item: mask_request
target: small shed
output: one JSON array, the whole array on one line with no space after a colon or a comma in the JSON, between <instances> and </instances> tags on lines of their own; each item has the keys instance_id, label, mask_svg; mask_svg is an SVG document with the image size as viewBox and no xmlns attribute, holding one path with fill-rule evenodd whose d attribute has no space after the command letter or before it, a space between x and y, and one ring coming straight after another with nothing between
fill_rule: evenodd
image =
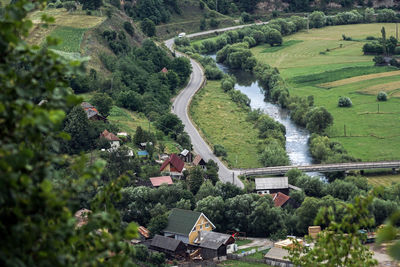
<instances>
[{"instance_id":1,"label":"small shed","mask_svg":"<svg viewBox=\"0 0 400 267\"><path fill-rule=\"evenodd\" d=\"M206 167L206 163L203 158L199 155L196 155L196 156L193 161L193 165L195 166L199 166L203 168L204 170Z\"/></svg>"},{"instance_id":2,"label":"small shed","mask_svg":"<svg viewBox=\"0 0 400 267\"><path fill-rule=\"evenodd\" d=\"M120 140L117 136L110 132L109 133L106 129L100 134L100 138L104 138L110 142L111 149L110 147L109 151L113 151L118 149L120 146Z\"/></svg>"},{"instance_id":3,"label":"small shed","mask_svg":"<svg viewBox=\"0 0 400 267\"><path fill-rule=\"evenodd\" d=\"M217 258L222 257L227 255L227 247L223 242L205 241L206 242L202 242L199 246L201 248L201 252L200 252L203 259L204 260L214 259Z\"/></svg>"},{"instance_id":4,"label":"small shed","mask_svg":"<svg viewBox=\"0 0 400 267\"><path fill-rule=\"evenodd\" d=\"M233 236L231 235L220 233L218 232L208 231L201 230L199 233L197 240L194 242L201 244L207 241L220 242L221 242L226 245L229 245L235 243L235 240Z\"/></svg>"},{"instance_id":5,"label":"small shed","mask_svg":"<svg viewBox=\"0 0 400 267\"><path fill-rule=\"evenodd\" d=\"M158 235L155 235L150 245L150 249L165 253L165 254L171 258L181 257L185 257L186 255L186 246L182 241L167 237Z\"/></svg>"},{"instance_id":6,"label":"small shed","mask_svg":"<svg viewBox=\"0 0 400 267\"><path fill-rule=\"evenodd\" d=\"M267 178L256 178L255 181L256 192L259 194L271 194L280 192L285 194L289 194L289 190L288 177L269 177Z\"/></svg>"},{"instance_id":7,"label":"small shed","mask_svg":"<svg viewBox=\"0 0 400 267\"><path fill-rule=\"evenodd\" d=\"M162 185L163 184L172 185L173 183L173 182L170 176L161 176L159 177L151 177L150 180L153 187L158 187Z\"/></svg>"},{"instance_id":8,"label":"small shed","mask_svg":"<svg viewBox=\"0 0 400 267\"><path fill-rule=\"evenodd\" d=\"M143 226L139 226L138 229L138 231L140 235L141 240L145 240L150 238L150 231L146 228Z\"/></svg>"},{"instance_id":9,"label":"small shed","mask_svg":"<svg viewBox=\"0 0 400 267\"><path fill-rule=\"evenodd\" d=\"M185 149L179 154L179 157L185 162L192 162L192 154L189 150Z\"/></svg>"}]
</instances>

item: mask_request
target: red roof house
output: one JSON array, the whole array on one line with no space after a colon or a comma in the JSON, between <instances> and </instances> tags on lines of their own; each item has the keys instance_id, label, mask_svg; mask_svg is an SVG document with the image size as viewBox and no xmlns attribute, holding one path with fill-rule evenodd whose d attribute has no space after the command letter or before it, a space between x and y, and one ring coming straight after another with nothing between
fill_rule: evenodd
<instances>
[{"instance_id":1,"label":"red roof house","mask_svg":"<svg viewBox=\"0 0 400 267\"><path fill-rule=\"evenodd\" d=\"M288 196L280 192L272 194L271 195L271 196L274 202L274 206L277 207L281 207L286 204L286 203L290 198L290 196Z\"/></svg>"},{"instance_id":2,"label":"red roof house","mask_svg":"<svg viewBox=\"0 0 400 267\"><path fill-rule=\"evenodd\" d=\"M151 183L154 187L158 187L162 184L166 184L171 185L173 184L173 182L170 176L163 176L159 177L154 177L150 178Z\"/></svg>"},{"instance_id":3,"label":"red roof house","mask_svg":"<svg viewBox=\"0 0 400 267\"><path fill-rule=\"evenodd\" d=\"M168 74L168 70L165 66L161 71L161 72L166 74L167 72Z\"/></svg>"},{"instance_id":4,"label":"red roof house","mask_svg":"<svg viewBox=\"0 0 400 267\"><path fill-rule=\"evenodd\" d=\"M120 141L120 140L117 136L112 133L111 133L106 130L105 130L100 134L100 138L104 138L110 141Z\"/></svg>"},{"instance_id":5,"label":"red roof house","mask_svg":"<svg viewBox=\"0 0 400 267\"><path fill-rule=\"evenodd\" d=\"M86 114L88 119L91 120L100 120L107 121L107 119L101 115L98 111L94 106L87 102L83 102L82 101L81 106L84 110Z\"/></svg>"},{"instance_id":6,"label":"red roof house","mask_svg":"<svg viewBox=\"0 0 400 267\"><path fill-rule=\"evenodd\" d=\"M171 156L166 160L165 160L160 168L160 171L171 172L176 172L181 173L183 169L184 165L184 162L175 154L171 154Z\"/></svg>"}]
</instances>

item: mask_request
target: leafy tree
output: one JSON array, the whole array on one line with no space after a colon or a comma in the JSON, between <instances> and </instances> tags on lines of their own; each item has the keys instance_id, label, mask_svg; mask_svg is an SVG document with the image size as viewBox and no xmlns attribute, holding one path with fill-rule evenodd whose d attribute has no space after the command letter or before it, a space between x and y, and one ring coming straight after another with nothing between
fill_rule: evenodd
<instances>
[{"instance_id":1,"label":"leafy tree","mask_svg":"<svg viewBox=\"0 0 400 267\"><path fill-rule=\"evenodd\" d=\"M110 111L112 107L112 98L107 95L108 94L101 93L97 93L95 94L94 94L90 101L92 105L94 105L100 113L101 114L106 117L110 114Z\"/></svg>"},{"instance_id":2,"label":"leafy tree","mask_svg":"<svg viewBox=\"0 0 400 267\"><path fill-rule=\"evenodd\" d=\"M129 21L125 21L123 24L123 26L127 33L132 36L134 35L134 27L133 29L132 25Z\"/></svg>"},{"instance_id":3,"label":"leafy tree","mask_svg":"<svg viewBox=\"0 0 400 267\"><path fill-rule=\"evenodd\" d=\"M68 79L78 70L71 66L79 63L70 64L46 48L36 49L29 47L23 39L27 37L32 23L27 18L27 13L44 6L45 1L33 1L19 0L6 7L0 22L0 94L1 101L0 110L2 142L0 149L0 185L1 204L0 215L0 232L2 240L0 244L0 265L5 266L63 266L131 265L132 250L122 240L137 237L136 227L132 224L121 231L118 215L113 207L112 202L118 200L118 191L124 179L117 179L113 184L105 185L92 201L90 208L93 212L89 216L87 224L80 228L76 227L73 213L81 207L77 201L78 193L95 186L105 162L99 161L90 166L86 166L84 157L74 160L58 155L59 138L67 135L61 131L64 118L68 109L80 102L69 90ZM70 159L72 176L62 174L59 169L60 165L65 163L64 159ZM55 181L61 179L65 181L62 187L57 186ZM42 99L46 99L47 103L43 105L36 105ZM108 229L108 234L104 231L96 233L100 229ZM48 42L55 45L51 37Z\"/></svg>"},{"instance_id":4,"label":"leafy tree","mask_svg":"<svg viewBox=\"0 0 400 267\"><path fill-rule=\"evenodd\" d=\"M222 231L226 229L225 220L224 222L225 216L224 218L225 210L225 205L224 201L221 196L209 196L207 197L202 199L197 202L195 210L204 213L213 223L216 227L218 231Z\"/></svg>"},{"instance_id":5,"label":"leafy tree","mask_svg":"<svg viewBox=\"0 0 400 267\"><path fill-rule=\"evenodd\" d=\"M189 190L194 194L197 194L203 183L204 179L204 172L201 167L197 166L191 169L190 168L188 179L187 177L187 182Z\"/></svg>"},{"instance_id":6,"label":"leafy tree","mask_svg":"<svg viewBox=\"0 0 400 267\"><path fill-rule=\"evenodd\" d=\"M155 23L151 20L147 18L145 18L141 23L141 28L144 34L145 34L150 37L155 36L156 34L156 30Z\"/></svg>"},{"instance_id":7,"label":"leafy tree","mask_svg":"<svg viewBox=\"0 0 400 267\"><path fill-rule=\"evenodd\" d=\"M195 197L196 201L198 201L208 196L215 196L216 194L216 190L213 185L211 181L207 180L200 186L200 188L197 193Z\"/></svg>"},{"instance_id":8,"label":"leafy tree","mask_svg":"<svg viewBox=\"0 0 400 267\"><path fill-rule=\"evenodd\" d=\"M215 19L216 18L211 18L209 22L210 28L217 28L220 23L221 22Z\"/></svg>"},{"instance_id":9,"label":"leafy tree","mask_svg":"<svg viewBox=\"0 0 400 267\"><path fill-rule=\"evenodd\" d=\"M176 136L183 132L184 128L184 127L180 119L174 114L169 113L162 116L157 120L156 124L157 128L164 132L166 134L170 134L174 136Z\"/></svg>"},{"instance_id":10,"label":"leafy tree","mask_svg":"<svg viewBox=\"0 0 400 267\"><path fill-rule=\"evenodd\" d=\"M340 97L338 101L338 106L341 107L350 107L352 106L352 102L349 97Z\"/></svg>"},{"instance_id":11,"label":"leafy tree","mask_svg":"<svg viewBox=\"0 0 400 267\"><path fill-rule=\"evenodd\" d=\"M219 180L218 175L219 168L216 162L214 162L211 158L206 164L206 175L207 179L211 180L212 184L215 185L218 181Z\"/></svg>"},{"instance_id":12,"label":"leafy tree","mask_svg":"<svg viewBox=\"0 0 400 267\"><path fill-rule=\"evenodd\" d=\"M82 0L79 2L81 2L83 6L82 7L83 10L96 10L100 8L103 4L102 0Z\"/></svg>"},{"instance_id":13,"label":"leafy tree","mask_svg":"<svg viewBox=\"0 0 400 267\"><path fill-rule=\"evenodd\" d=\"M378 93L377 98L378 101L387 101L387 96L386 92L381 91L381 92Z\"/></svg>"},{"instance_id":14,"label":"leafy tree","mask_svg":"<svg viewBox=\"0 0 400 267\"><path fill-rule=\"evenodd\" d=\"M373 219L370 218L368 207L372 200L371 196L365 198L357 197L353 203L344 204L344 215L339 219L332 208L325 208L318 213L316 224L324 224L329 226L318 235L317 241L312 249L301 245L295 246L293 250L289 250L289 259L295 266L375 266L378 262L372 258L372 253L367 246L362 245L364 238L359 230L367 227L367 229L373 225Z\"/></svg>"},{"instance_id":15,"label":"leafy tree","mask_svg":"<svg viewBox=\"0 0 400 267\"><path fill-rule=\"evenodd\" d=\"M182 85L186 82L190 75L192 71L190 60L185 57L176 57L171 63L171 64L170 68L178 74L180 81L180 85Z\"/></svg>"},{"instance_id":16,"label":"leafy tree","mask_svg":"<svg viewBox=\"0 0 400 267\"><path fill-rule=\"evenodd\" d=\"M152 237L153 235L159 234L167 227L168 223L168 217L166 213L157 215L156 216L151 218L149 223L148 225L148 229L150 232Z\"/></svg>"},{"instance_id":17,"label":"leafy tree","mask_svg":"<svg viewBox=\"0 0 400 267\"><path fill-rule=\"evenodd\" d=\"M206 29L206 24L207 26L205 18L204 18L200 20L200 26L199 26L202 31ZM201 1L200 3L202 3Z\"/></svg>"},{"instance_id":18,"label":"leafy tree","mask_svg":"<svg viewBox=\"0 0 400 267\"><path fill-rule=\"evenodd\" d=\"M321 133L327 128L333 124L333 118L331 114L323 107L315 107L308 112L306 116L307 117L306 121L306 127L309 131L319 133Z\"/></svg>"},{"instance_id":19,"label":"leafy tree","mask_svg":"<svg viewBox=\"0 0 400 267\"><path fill-rule=\"evenodd\" d=\"M272 234L282 230L282 226L285 224L284 221L281 210L279 208L273 207L272 200L270 197L263 197L258 200L254 210L250 215L249 218L251 230L256 236L269 236Z\"/></svg>"},{"instance_id":20,"label":"leafy tree","mask_svg":"<svg viewBox=\"0 0 400 267\"><path fill-rule=\"evenodd\" d=\"M215 187L218 193L217 195L222 197L225 200L236 196L244 193L242 189L238 187L231 183L225 183L218 181Z\"/></svg>"},{"instance_id":21,"label":"leafy tree","mask_svg":"<svg viewBox=\"0 0 400 267\"><path fill-rule=\"evenodd\" d=\"M84 110L78 105L73 108L66 117L64 129L63 130L70 135L70 141L66 142L64 148L66 152L71 153L78 153L82 151L85 151L92 147L93 142L92 137L89 133L91 129L89 123L87 116Z\"/></svg>"},{"instance_id":22,"label":"leafy tree","mask_svg":"<svg viewBox=\"0 0 400 267\"><path fill-rule=\"evenodd\" d=\"M269 139L269 140L263 152L261 153L260 160L264 167L265 166L284 166L289 164L289 159L287 154L285 150L279 142L275 139Z\"/></svg>"},{"instance_id":23,"label":"leafy tree","mask_svg":"<svg viewBox=\"0 0 400 267\"><path fill-rule=\"evenodd\" d=\"M214 154L219 157L220 156L227 156L227 153L224 146L219 144L215 144L214 147Z\"/></svg>"},{"instance_id":24,"label":"leafy tree","mask_svg":"<svg viewBox=\"0 0 400 267\"><path fill-rule=\"evenodd\" d=\"M369 23L373 21L374 16L375 12L373 8L366 8L364 12L364 18L365 22Z\"/></svg>"},{"instance_id":25,"label":"leafy tree","mask_svg":"<svg viewBox=\"0 0 400 267\"><path fill-rule=\"evenodd\" d=\"M379 22L396 22L396 12L394 10L390 9L382 9L377 12L377 16L376 21Z\"/></svg>"},{"instance_id":26,"label":"leafy tree","mask_svg":"<svg viewBox=\"0 0 400 267\"><path fill-rule=\"evenodd\" d=\"M182 199L177 202L175 207L180 209L191 210L191 201L188 199Z\"/></svg>"},{"instance_id":27,"label":"leafy tree","mask_svg":"<svg viewBox=\"0 0 400 267\"><path fill-rule=\"evenodd\" d=\"M319 28L325 26L326 21L326 17L324 13L319 11L314 11L309 17L310 23L310 27Z\"/></svg>"},{"instance_id":28,"label":"leafy tree","mask_svg":"<svg viewBox=\"0 0 400 267\"><path fill-rule=\"evenodd\" d=\"M275 44L279 46L282 44L282 36L280 32L279 31L275 29L271 29L266 35L266 42L272 46L276 45Z\"/></svg>"},{"instance_id":29,"label":"leafy tree","mask_svg":"<svg viewBox=\"0 0 400 267\"><path fill-rule=\"evenodd\" d=\"M322 205L321 200L313 197L306 197L303 202L301 206L296 210L296 216L297 214L299 220L298 221L296 227L298 232L303 234L307 232L308 227L314 225L314 220L317 214L319 209Z\"/></svg>"}]
</instances>

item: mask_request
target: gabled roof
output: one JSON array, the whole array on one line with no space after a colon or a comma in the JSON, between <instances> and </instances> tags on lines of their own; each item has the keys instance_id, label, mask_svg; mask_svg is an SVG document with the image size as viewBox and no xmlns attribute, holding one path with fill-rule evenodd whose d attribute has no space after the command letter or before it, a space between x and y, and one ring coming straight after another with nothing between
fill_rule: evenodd
<instances>
[{"instance_id":1,"label":"gabled roof","mask_svg":"<svg viewBox=\"0 0 400 267\"><path fill-rule=\"evenodd\" d=\"M165 67L160 71L163 73L168 73L168 69Z\"/></svg>"},{"instance_id":2,"label":"gabled roof","mask_svg":"<svg viewBox=\"0 0 400 267\"><path fill-rule=\"evenodd\" d=\"M202 244L205 242L209 241L226 244L226 245L234 242L234 238L230 235L216 232L208 231L201 230L199 233L199 243Z\"/></svg>"},{"instance_id":3,"label":"gabled roof","mask_svg":"<svg viewBox=\"0 0 400 267\"><path fill-rule=\"evenodd\" d=\"M150 178L150 180L153 186L156 187L160 186L160 185L165 183L172 186L173 182L170 176L161 176L159 177L154 177Z\"/></svg>"},{"instance_id":4,"label":"gabled roof","mask_svg":"<svg viewBox=\"0 0 400 267\"><path fill-rule=\"evenodd\" d=\"M102 137L110 141L120 141L120 139L112 133L111 133L106 130L105 130L100 134L100 138Z\"/></svg>"},{"instance_id":5,"label":"gabled roof","mask_svg":"<svg viewBox=\"0 0 400 267\"><path fill-rule=\"evenodd\" d=\"M154 247L161 248L170 251L176 251L176 250L181 243L183 244L183 242L182 241L171 238L158 235L155 235L153 239L152 238L151 246Z\"/></svg>"},{"instance_id":6,"label":"gabled roof","mask_svg":"<svg viewBox=\"0 0 400 267\"><path fill-rule=\"evenodd\" d=\"M168 224L164 231L165 232L173 233L178 234L185 235L189 235L198 220L202 213L194 211L174 208L175 209L172 209L170 214L168 218Z\"/></svg>"},{"instance_id":7,"label":"gabled roof","mask_svg":"<svg viewBox=\"0 0 400 267\"><path fill-rule=\"evenodd\" d=\"M260 190L279 189L287 189L288 187L288 177L271 177L267 178L256 178L255 180L255 184L256 190Z\"/></svg>"},{"instance_id":8,"label":"gabled roof","mask_svg":"<svg viewBox=\"0 0 400 267\"><path fill-rule=\"evenodd\" d=\"M193 163L196 167L198 165L203 161L202 165L203 164L207 164L205 162L200 155L196 155L196 156L193 161Z\"/></svg>"},{"instance_id":9,"label":"gabled roof","mask_svg":"<svg viewBox=\"0 0 400 267\"><path fill-rule=\"evenodd\" d=\"M169 163L177 169L177 171L182 172L184 166L184 162L175 154L171 154L171 156L166 160L164 162L160 168L160 172L161 170L162 172Z\"/></svg>"},{"instance_id":10,"label":"gabled roof","mask_svg":"<svg viewBox=\"0 0 400 267\"><path fill-rule=\"evenodd\" d=\"M287 195L280 192L273 194L271 194L272 199L273 198L275 208L276 207L280 207L286 203L290 198L290 196L287 196Z\"/></svg>"},{"instance_id":11,"label":"gabled roof","mask_svg":"<svg viewBox=\"0 0 400 267\"><path fill-rule=\"evenodd\" d=\"M88 119L89 119L95 116L100 116L98 117L104 118L98 111L94 106L87 102L83 102L82 101L81 106L84 110L87 115Z\"/></svg>"}]
</instances>

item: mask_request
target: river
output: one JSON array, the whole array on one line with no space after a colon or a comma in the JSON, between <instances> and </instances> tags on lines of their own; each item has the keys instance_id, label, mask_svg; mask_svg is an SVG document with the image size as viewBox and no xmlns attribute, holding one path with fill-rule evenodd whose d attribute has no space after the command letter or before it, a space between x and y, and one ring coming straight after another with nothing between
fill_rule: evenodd
<instances>
[{"instance_id":1,"label":"river","mask_svg":"<svg viewBox=\"0 0 400 267\"><path fill-rule=\"evenodd\" d=\"M217 66L225 73L231 74L235 76L237 80L235 88L248 96L251 101L251 108L256 109L260 108L263 112L267 114L272 118L284 125L286 129L286 150L290 160L291 164L296 166L303 165L308 165L312 164L312 158L310 154L308 146L309 132L305 129L294 124L291 120L287 110L279 107L278 105L265 101L263 90L255 78L253 74L240 70L233 70L222 64L217 63ZM215 59L217 55L208 55ZM320 175L316 173L312 173L312 175Z\"/></svg>"}]
</instances>

